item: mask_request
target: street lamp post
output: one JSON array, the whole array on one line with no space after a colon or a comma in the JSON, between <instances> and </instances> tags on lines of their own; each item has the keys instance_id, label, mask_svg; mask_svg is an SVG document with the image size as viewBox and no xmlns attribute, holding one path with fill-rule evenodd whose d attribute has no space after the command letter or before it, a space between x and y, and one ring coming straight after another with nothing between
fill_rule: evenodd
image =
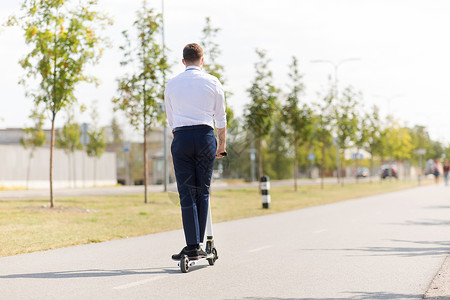
<instances>
[{"instance_id":1,"label":"street lamp post","mask_svg":"<svg viewBox=\"0 0 450 300\"><path fill-rule=\"evenodd\" d=\"M359 58L347 58L336 62L329 60L313 60L310 62L315 63L325 63L330 64L333 66L334 70L334 81L335 79L334 86L334 96L336 100L338 96L338 70L341 65L347 62L355 61L359 61L361 59ZM336 137L337 158L337 180L339 184L340 182L340 154L339 145Z\"/></svg>"},{"instance_id":2,"label":"street lamp post","mask_svg":"<svg viewBox=\"0 0 450 300\"><path fill-rule=\"evenodd\" d=\"M418 178L418 182L419 186L421 184L422 172L423 172L422 165L422 156L427 153L425 149L416 149L414 152L419 155L419 167Z\"/></svg>"},{"instance_id":3,"label":"street lamp post","mask_svg":"<svg viewBox=\"0 0 450 300\"><path fill-rule=\"evenodd\" d=\"M396 94L398 95L388 96L378 95L374 95L374 97L379 98L385 99L387 103L388 114L388 118L391 114L391 101L395 99L400 98L404 96L403 94Z\"/></svg>"}]
</instances>

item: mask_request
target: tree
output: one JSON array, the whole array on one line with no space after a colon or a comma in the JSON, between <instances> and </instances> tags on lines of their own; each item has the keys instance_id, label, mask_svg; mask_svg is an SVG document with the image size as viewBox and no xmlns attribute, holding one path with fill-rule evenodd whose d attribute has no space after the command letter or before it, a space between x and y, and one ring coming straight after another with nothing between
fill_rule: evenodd
<instances>
[{"instance_id":1,"label":"tree","mask_svg":"<svg viewBox=\"0 0 450 300\"><path fill-rule=\"evenodd\" d=\"M226 86L226 79L224 75L225 67L217 62L217 58L221 55L221 51L219 45L215 41L220 30L220 28L215 28L212 26L210 18L206 16L206 23L202 31L203 35L201 39L203 45L204 51L205 60L203 65L203 69L208 73L218 78L222 85ZM226 108L227 126L233 126L234 118L234 111L227 103ZM225 96L225 100L233 94L229 91L224 91Z\"/></svg>"},{"instance_id":2,"label":"tree","mask_svg":"<svg viewBox=\"0 0 450 300\"><path fill-rule=\"evenodd\" d=\"M68 174L69 186L72 176L73 186L75 186L76 177L74 173L75 173L75 162L74 151L82 149L82 144L80 138L81 132L80 128L80 124L74 121L74 116L72 112L68 111L68 118L62 129L58 130L56 134L56 142L55 144L57 148L64 149L68 156Z\"/></svg>"},{"instance_id":3,"label":"tree","mask_svg":"<svg viewBox=\"0 0 450 300\"><path fill-rule=\"evenodd\" d=\"M369 125L369 115L365 113L357 117L356 133L355 138L356 155L355 159L356 179L357 184L359 181L358 171L359 165L360 156L359 153L361 149L365 149L367 143L369 139L370 130Z\"/></svg>"},{"instance_id":4,"label":"tree","mask_svg":"<svg viewBox=\"0 0 450 300\"><path fill-rule=\"evenodd\" d=\"M115 109L123 111L130 122L137 130L142 130L144 140L143 144L144 168L145 203L148 203L148 195L147 191L148 179L148 158L147 143L148 135L151 125L163 119L163 113L160 108L163 101L164 78L164 74L169 67L163 49L156 39L156 34L160 31L161 21L161 15L156 13L151 9L146 9L145 0L143 6L137 13L137 18L133 25L136 30L137 38L137 45L132 45L128 32L124 30L123 34L126 41L126 45L119 48L123 51L124 59L120 65L132 67L129 74L127 74L118 80L118 90L119 96L112 100L115 105Z\"/></svg>"},{"instance_id":5,"label":"tree","mask_svg":"<svg viewBox=\"0 0 450 300\"><path fill-rule=\"evenodd\" d=\"M290 90L286 103L281 110L281 117L282 121L285 126L284 134L287 138L294 151L294 187L297 192L298 163L298 150L301 143L309 140L312 134L312 111L305 103L300 109L299 102L299 98L304 90L304 85L302 81L302 76L298 69L298 62L296 57L293 57L289 75L291 81Z\"/></svg>"},{"instance_id":6,"label":"tree","mask_svg":"<svg viewBox=\"0 0 450 300\"><path fill-rule=\"evenodd\" d=\"M204 51L204 55L205 59L203 65L203 69L208 73L218 78L224 87L226 84L226 79L224 75L225 67L217 62L218 57L222 54L219 45L215 41L220 30L220 28L214 28L209 17L206 18L206 23L202 31L203 35L201 39L203 45ZM228 105L227 100L233 94L230 92L225 90L224 92L226 105L225 109L226 115L227 127L231 128L235 126L236 120L234 120L234 112L232 108ZM223 170L223 160L216 160L219 167L219 170ZM228 134L232 131L228 130Z\"/></svg>"},{"instance_id":7,"label":"tree","mask_svg":"<svg viewBox=\"0 0 450 300\"><path fill-rule=\"evenodd\" d=\"M34 122L34 126L25 128L24 130L25 134L25 138L21 138L21 143L25 149L30 149L27 171L26 184L27 190L29 187L29 182L31 167L31 163L33 156L34 158L34 153L37 147L43 146L46 141L47 137L43 130L43 125L45 118L42 111L37 107L35 107L30 115L30 119Z\"/></svg>"},{"instance_id":8,"label":"tree","mask_svg":"<svg viewBox=\"0 0 450 300\"><path fill-rule=\"evenodd\" d=\"M93 10L97 1L90 0L80 1L80 5L72 6L69 0L24 0L22 6L22 14L17 16L11 16L8 21L9 26L19 26L24 30L26 43L30 48L30 52L19 62L25 72L24 78L20 81L27 89L26 95L32 98L36 105L45 104L46 110L50 115L51 127L50 158L50 207L54 207L53 188L53 153L55 142L55 119L60 110L76 102L74 91L79 82L95 82L95 78L87 75L86 70L87 65L97 63L102 54L105 40L97 33L111 22L105 15ZM33 89L26 84L34 85L39 82L38 88Z\"/></svg>"},{"instance_id":9,"label":"tree","mask_svg":"<svg viewBox=\"0 0 450 300\"><path fill-rule=\"evenodd\" d=\"M123 131L116 117L117 116L113 116L111 123L112 136L113 138L112 143L117 146L118 145L122 146L123 140Z\"/></svg>"},{"instance_id":10,"label":"tree","mask_svg":"<svg viewBox=\"0 0 450 300\"><path fill-rule=\"evenodd\" d=\"M370 129L368 132L366 147L366 150L371 154L370 163L370 173L371 175L369 180L372 182L372 176L374 173L374 155L382 156L383 148L383 138L380 118L379 115L379 108L375 105L374 105L370 114L367 114L368 126Z\"/></svg>"},{"instance_id":11,"label":"tree","mask_svg":"<svg viewBox=\"0 0 450 300\"><path fill-rule=\"evenodd\" d=\"M247 90L251 98L251 103L247 105L246 112L244 117L247 128L254 138L258 152L258 172L259 177L263 176L262 149L262 144L263 140L270 132L273 122L273 116L276 110L279 90L272 85L273 79L272 72L267 68L270 61L266 56L266 51L257 49L256 52L260 61L254 63L256 74L251 87Z\"/></svg>"},{"instance_id":12,"label":"tree","mask_svg":"<svg viewBox=\"0 0 450 300\"><path fill-rule=\"evenodd\" d=\"M352 87L347 87L343 92L342 96L337 101L335 109L335 117L337 122L336 127L337 142L339 146L342 157L345 158L344 154L346 149L350 147L351 143L355 141L355 136L357 127L357 123L356 106L360 97L360 94L353 91ZM341 162L345 162L344 158ZM345 182L342 180L342 184Z\"/></svg>"},{"instance_id":13,"label":"tree","mask_svg":"<svg viewBox=\"0 0 450 300\"><path fill-rule=\"evenodd\" d=\"M96 185L97 173L97 164L98 160L104 152L106 147L106 138L105 131L103 127L98 127L96 121L99 115L98 114L97 107L93 106L91 113L91 118L92 122L87 134L88 134L89 141L86 145L86 151L89 156L94 158L94 186Z\"/></svg>"},{"instance_id":14,"label":"tree","mask_svg":"<svg viewBox=\"0 0 450 300\"><path fill-rule=\"evenodd\" d=\"M388 126L384 130L384 137L385 135L384 143L389 161L389 165L391 168L393 160L401 160L410 158L414 147L412 143L412 139L407 128L400 126L398 122L395 121L392 115L388 117Z\"/></svg>"},{"instance_id":15,"label":"tree","mask_svg":"<svg viewBox=\"0 0 450 300\"><path fill-rule=\"evenodd\" d=\"M333 139L332 135L333 121L335 114L335 110L333 104L334 96L335 92L334 92L333 88L329 88L326 94L322 96L322 102L316 104L317 113L314 117L315 130L314 131L314 143L316 144L317 148L321 149L320 157L321 165L321 189L325 188L324 187L324 181L326 161L326 150L331 146Z\"/></svg>"},{"instance_id":16,"label":"tree","mask_svg":"<svg viewBox=\"0 0 450 300\"><path fill-rule=\"evenodd\" d=\"M284 125L281 121L281 117L278 112L275 117L274 124L272 127L270 135L270 143L267 143L266 150L264 153L264 168L265 172L270 178L277 179L285 179L290 178L293 171L292 156L293 149L289 142L284 134Z\"/></svg>"}]
</instances>

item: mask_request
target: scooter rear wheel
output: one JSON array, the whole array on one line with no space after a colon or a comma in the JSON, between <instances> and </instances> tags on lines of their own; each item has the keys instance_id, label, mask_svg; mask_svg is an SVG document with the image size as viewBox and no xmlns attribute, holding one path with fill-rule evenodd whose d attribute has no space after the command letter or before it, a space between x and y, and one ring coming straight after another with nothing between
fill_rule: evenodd
<instances>
[{"instance_id":1,"label":"scooter rear wheel","mask_svg":"<svg viewBox=\"0 0 450 300\"><path fill-rule=\"evenodd\" d=\"M183 273L187 273L189 270L189 259L185 254L181 259L180 264L180 268L182 272Z\"/></svg>"}]
</instances>

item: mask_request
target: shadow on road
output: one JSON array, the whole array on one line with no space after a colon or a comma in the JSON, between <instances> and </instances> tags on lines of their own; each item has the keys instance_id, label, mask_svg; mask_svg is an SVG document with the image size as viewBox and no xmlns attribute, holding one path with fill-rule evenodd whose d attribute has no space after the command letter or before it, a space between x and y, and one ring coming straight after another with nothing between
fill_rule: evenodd
<instances>
[{"instance_id":1,"label":"shadow on road","mask_svg":"<svg viewBox=\"0 0 450 300\"><path fill-rule=\"evenodd\" d=\"M351 296L335 298L328 298L330 297L324 298L291 298L269 297L264 298L258 297L247 297L241 299L243 300L258 300L256 299L265 300L346 300L350 299L359 300L366 300L389 299L422 299L423 295L417 294L404 294L384 292L342 292ZM440 299L439 298L435 300L444 300L444 298Z\"/></svg>"},{"instance_id":2,"label":"shadow on road","mask_svg":"<svg viewBox=\"0 0 450 300\"><path fill-rule=\"evenodd\" d=\"M394 225L413 226L450 226L450 221L448 220L442 220L428 219L425 219L421 220L406 221L403 223L392 223L387 225Z\"/></svg>"},{"instance_id":3,"label":"shadow on road","mask_svg":"<svg viewBox=\"0 0 450 300\"><path fill-rule=\"evenodd\" d=\"M450 209L450 206L446 206L442 205L443 206L433 206L425 207L428 209Z\"/></svg>"},{"instance_id":4,"label":"shadow on road","mask_svg":"<svg viewBox=\"0 0 450 300\"><path fill-rule=\"evenodd\" d=\"M354 248L332 249L302 249L300 250L319 251L339 251L358 252L362 252L365 254L347 254L347 256L393 256L406 257L429 256L437 256L446 255L450 253L450 241L417 241L395 240L389 240L392 242L405 243L409 243L415 245L421 245L421 247L414 246L390 247L368 247Z\"/></svg>"},{"instance_id":5,"label":"shadow on road","mask_svg":"<svg viewBox=\"0 0 450 300\"><path fill-rule=\"evenodd\" d=\"M180 273L180 270L177 268L172 269L150 268L143 269L137 269L115 270L104 270L98 269L80 270L68 271L46 272L38 273L16 274L6 275L0 276L0 279L28 278L45 279L43 278L49 279L56 278L54 279L65 278L87 278L120 276L135 275L163 274L169 274Z\"/></svg>"}]
</instances>

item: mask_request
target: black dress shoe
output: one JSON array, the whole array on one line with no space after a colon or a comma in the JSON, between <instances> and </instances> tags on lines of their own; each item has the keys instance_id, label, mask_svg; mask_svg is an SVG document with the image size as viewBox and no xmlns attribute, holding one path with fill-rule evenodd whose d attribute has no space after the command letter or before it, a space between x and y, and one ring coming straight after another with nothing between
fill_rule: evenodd
<instances>
[{"instance_id":1,"label":"black dress shoe","mask_svg":"<svg viewBox=\"0 0 450 300\"><path fill-rule=\"evenodd\" d=\"M188 250L188 248L187 246L183 248L180 253L172 255L172 259L175 260L181 260L184 254L185 255L190 259L198 259L197 249Z\"/></svg>"},{"instance_id":2,"label":"black dress shoe","mask_svg":"<svg viewBox=\"0 0 450 300\"><path fill-rule=\"evenodd\" d=\"M201 249L201 247L194 249L189 250L187 246L183 248L180 253L172 255L172 259L178 261L185 255L191 260L196 260L200 258L205 258L207 255L207 253Z\"/></svg>"}]
</instances>

